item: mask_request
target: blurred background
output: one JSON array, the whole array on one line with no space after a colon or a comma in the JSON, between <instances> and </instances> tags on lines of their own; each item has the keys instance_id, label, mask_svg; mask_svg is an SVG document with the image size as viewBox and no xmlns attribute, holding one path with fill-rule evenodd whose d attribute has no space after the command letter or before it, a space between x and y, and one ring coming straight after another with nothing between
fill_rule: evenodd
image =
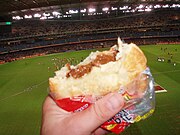
<instances>
[{"instance_id":1,"label":"blurred background","mask_svg":"<svg viewBox=\"0 0 180 135\"><path fill-rule=\"evenodd\" d=\"M125 131L120 134L125 135L180 135L180 108L179 104L180 100L178 96L180 95L180 27L180 0L107 0L41 0L4 0L0 2L0 135L36 135L40 134L41 116L41 108L44 100L48 93L48 78L54 76L54 72L59 69L67 63L75 65L81 61L93 51L107 49L117 43L117 37L120 37L124 42L129 43L133 42L139 46L145 54L148 60L148 64L155 80L156 100L156 108L154 114L147 119L131 125Z\"/></svg>"}]
</instances>

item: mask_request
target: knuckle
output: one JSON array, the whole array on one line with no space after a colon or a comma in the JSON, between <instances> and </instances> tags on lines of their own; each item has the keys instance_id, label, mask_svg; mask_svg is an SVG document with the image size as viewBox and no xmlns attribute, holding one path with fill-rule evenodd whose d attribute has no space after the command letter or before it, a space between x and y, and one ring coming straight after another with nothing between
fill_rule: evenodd
<instances>
[{"instance_id":1,"label":"knuckle","mask_svg":"<svg viewBox=\"0 0 180 135\"><path fill-rule=\"evenodd\" d=\"M102 121L106 121L106 120L108 117L108 110L104 108L106 107L104 106L102 106L97 103L95 103L95 105L93 107L95 114L98 120L100 120L102 123Z\"/></svg>"}]
</instances>

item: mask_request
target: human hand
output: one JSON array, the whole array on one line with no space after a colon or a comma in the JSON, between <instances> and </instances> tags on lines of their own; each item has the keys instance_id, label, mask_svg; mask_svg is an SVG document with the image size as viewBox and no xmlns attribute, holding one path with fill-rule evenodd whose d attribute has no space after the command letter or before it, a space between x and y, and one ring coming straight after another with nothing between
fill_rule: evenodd
<instances>
[{"instance_id":1,"label":"human hand","mask_svg":"<svg viewBox=\"0 0 180 135\"><path fill-rule=\"evenodd\" d=\"M123 98L120 94L116 93L110 93L102 98L85 110L81 112L71 113L73 112L68 112L62 109L54 102L52 98L48 96L45 100L44 104L43 105L42 116L41 135L103 135L109 133L109 132L99 127L103 124L103 123L111 118L123 108L124 102Z\"/></svg>"}]
</instances>

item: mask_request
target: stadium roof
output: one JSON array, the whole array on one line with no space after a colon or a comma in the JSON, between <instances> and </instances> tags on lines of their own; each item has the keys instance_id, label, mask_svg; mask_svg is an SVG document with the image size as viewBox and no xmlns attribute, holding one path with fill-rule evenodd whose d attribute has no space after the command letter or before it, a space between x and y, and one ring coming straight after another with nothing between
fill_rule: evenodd
<instances>
[{"instance_id":1,"label":"stadium roof","mask_svg":"<svg viewBox=\"0 0 180 135\"><path fill-rule=\"evenodd\" d=\"M105 0L1 0L0 3L0 13L4 13L21 12L28 10L34 11L32 10L40 11L44 11L48 8L52 9L57 8L61 8L65 5L70 7L75 4L81 6L83 6L85 3L86 5L91 3L99 5L100 4L110 4L108 5L115 4L129 4L146 3L179 3L180 1L180 0L107 0L109 1Z\"/></svg>"}]
</instances>

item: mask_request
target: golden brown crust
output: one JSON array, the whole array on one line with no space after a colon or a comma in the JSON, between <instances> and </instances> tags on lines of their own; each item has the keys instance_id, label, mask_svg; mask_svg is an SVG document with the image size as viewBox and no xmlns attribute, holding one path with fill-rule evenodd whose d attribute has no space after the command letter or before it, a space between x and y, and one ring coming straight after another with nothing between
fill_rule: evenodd
<instances>
[{"instance_id":1,"label":"golden brown crust","mask_svg":"<svg viewBox=\"0 0 180 135\"><path fill-rule=\"evenodd\" d=\"M131 50L126 57L126 59L123 63L122 65L126 68L127 68L127 69L129 72L134 71L138 72L144 70L146 67L147 60L145 56L141 50L140 49L140 48L133 44L133 46Z\"/></svg>"},{"instance_id":2,"label":"golden brown crust","mask_svg":"<svg viewBox=\"0 0 180 135\"><path fill-rule=\"evenodd\" d=\"M51 80L53 79L49 79L49 84L50 94L56 99L58 99L60 95L59 96L58 91L57 84L56 83Z\"/></svg>"},{"instance_id":3,"label":"golden brown crust","mask_svg":"<svg viewBox=\"0 0 180 135\"><path fill-rule=\"evenodd\" d=\"M146 63L147 65L147 60L144 54L140 49L140 48L135 45L134 44L131 50L126 57L126 60L123 61L122 65L126 70L127 68L128 76L133 79L130 80L132 80L138 76L141 72L145 70L147 66Z\"/></svg>"}]
</instances>

